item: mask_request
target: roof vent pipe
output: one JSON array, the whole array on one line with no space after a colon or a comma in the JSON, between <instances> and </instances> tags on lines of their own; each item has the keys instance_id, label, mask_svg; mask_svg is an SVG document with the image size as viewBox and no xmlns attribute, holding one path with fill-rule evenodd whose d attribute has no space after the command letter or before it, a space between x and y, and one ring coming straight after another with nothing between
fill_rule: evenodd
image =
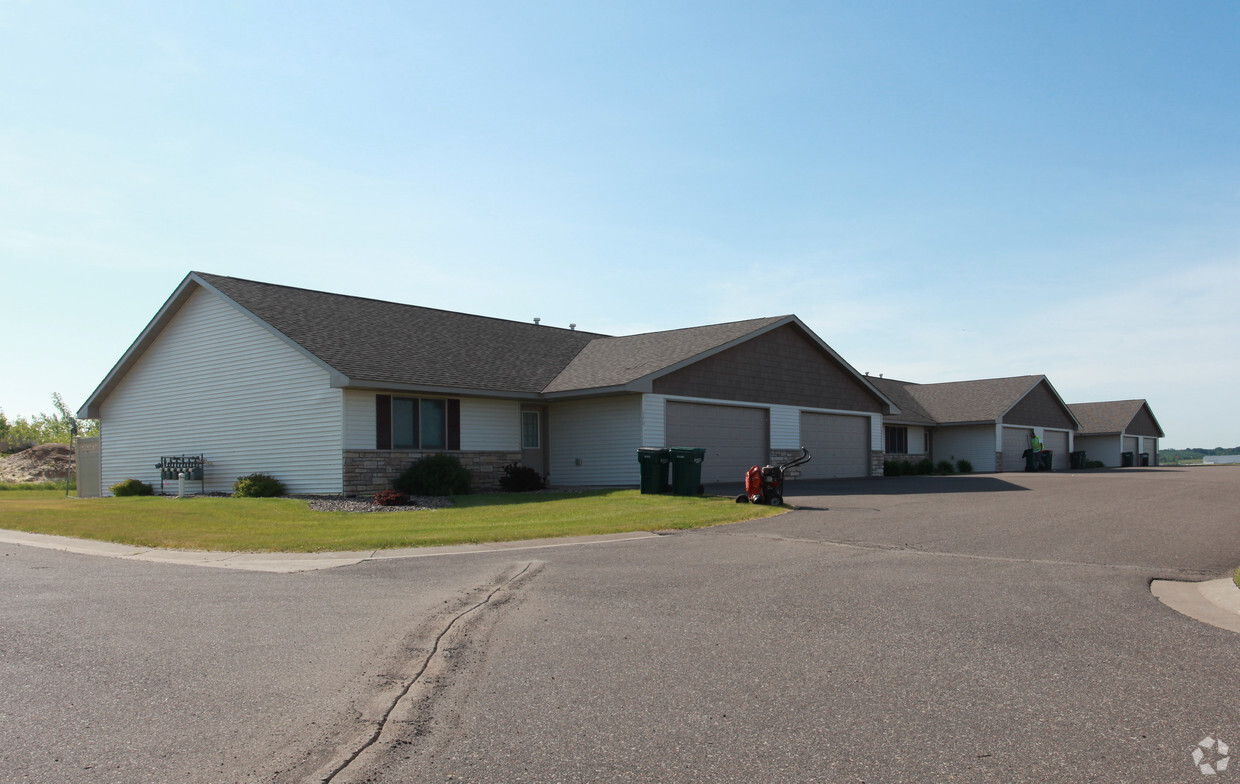
<instances>
[{"instance_id":1,"label":"roof vent pipe","mask_svg":"<svg viewBox=\"0 0 1240 784\"><path fill-rule=\"evenodd\" d=\"M540 317L535 317L534 316L533 321L535 325L539 325L541 321Z\"/></svg>"},{"instance_id":2,"label":"roof vent pipe","mask_svg":"<svg viewBox=\"0 0 1240 784\"><path fill-rule=\"evenodd\" d=\"M571 331L575 331L577 325L574 323L570 323L569 327Z\"/></svg>"}]
</instances>

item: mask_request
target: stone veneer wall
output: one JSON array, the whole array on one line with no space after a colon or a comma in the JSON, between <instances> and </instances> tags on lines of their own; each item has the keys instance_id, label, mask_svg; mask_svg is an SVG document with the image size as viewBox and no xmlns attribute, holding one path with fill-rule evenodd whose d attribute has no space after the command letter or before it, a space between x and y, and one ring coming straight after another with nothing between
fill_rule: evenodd
<instances>
[{"instance_id":1,"label":"stone veneer wall","mask_svg":"<svg viewBox=\"0 0 1240 784\"><path fill-rule=\"evenodd\" d=\"M366 495L391 488L393 482L409 465L426 456L441 453L441 450L344 450L343 487L345 496ZM520 462L521 452L471 452L446 452L458 458L471 473L473 490L499 490L499 482L504 465Z\"/></svg>"},{"instance_id":2,"label":"stone veneer wall","mask_svg":"<svg viewBox=\"0 0 1240 784\"><path fill-rule=\"evenodd\" d=\"M884 477L884 462L886 458L885 453L880 450L871 450L870 477Z\"/></svg>"},{"instance_id":3,"label":"stone veneer wall","mask_svg":"<svg viewBox=\"0 0 1240 784\"><path fill-rule=\"evenodd\" d=\"M1003 457L1003 453L999 451L995 453L995 472L998 473L1004 472Z\"/></svg>"},{"instance_id":4,"label":"stone veneer wall","mask_svg":"<svg viewBox=\"0 0 1240 784\"><path fill-rule=\"evenodd\" d=\"M800 449L772 449L770 452L770 460L772 465L777 465L789 462L801 456L802 453ZM785 480L793 480L799 478L801 473L801 467L794 467L789 469L785 473Z\"/></svg>"}]
</instances>

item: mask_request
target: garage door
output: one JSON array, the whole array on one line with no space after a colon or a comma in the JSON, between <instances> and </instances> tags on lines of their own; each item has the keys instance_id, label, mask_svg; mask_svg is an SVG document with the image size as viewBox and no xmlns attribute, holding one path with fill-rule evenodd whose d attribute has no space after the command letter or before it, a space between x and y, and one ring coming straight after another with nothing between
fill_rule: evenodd
<instances>
[{"instance_id":1,"label":"garage door","mask_svg":"<svg viewBox=\"0 0 1240 784\"><path fill-rule=\"evenodd\" d=\"M1157 438L1144 437L1142 444L1142 451L1149 454L1149 465L1153 466L1157 465Z\"/></svg>"},{"instance_id":2,"label":"garage door","mask_svg":"<svg viewBox=\"0 0 1240 784\"><path fill-rule=\"evenodd\" d=\"M812 458L810 462L801 467L801 478L868 477L870 470L870 417L811 413L801 413L802 444L810 451Z\"/></svg>"},{"instance_id":3,"label":"garage door","mask_svg":"<svg viewBox=\"0 0 1240 784\"><path fill-rule=\"evenodd\" d=\"M1003 471L1020 471L1025 469L1025 459L1022 454L1031 447L1032 428L1003 427Z\"/></svg>"},{"instance_id":4,"label":"garage door","mask_svg":"<svg viewBox=\"0 0 1240 784\"><path fill-rule=\"evenodd\" d=\"M706 453L702 467L702 482L731 482L743 484L745 474L751 466L766 464L769 460L769 422L767 409L716 405L668 402L666 406L666 437L668 446L677 447L683 446L706 448Z\"/></svg>"},{"instance_id":5,"label":"garage door","mask_svg":"<svg viewBox=\"0 0 1240 784\"><path fill-rule=\"evenodd\" d=\"M1064 431L1045 430L1043 438L1043 448L1053 452L1052 465L1052 470L1066 470L1070 468L1070 458L1068 448L1068 433Z\"/></svg>"},{"instance_id":6,"label":"garage door","mask_svg":"<svg viewBox=\"0 0 1240 784\"><path fill-rule=\"evenodd\" d=\"M1133 452L1133 466L1139 466L1139 450L1138 437L1132 436L1124 436L1122 452ZM1123 457L1121 453L1121 467L1123 464Z\"/></svg>"}]
</instances>

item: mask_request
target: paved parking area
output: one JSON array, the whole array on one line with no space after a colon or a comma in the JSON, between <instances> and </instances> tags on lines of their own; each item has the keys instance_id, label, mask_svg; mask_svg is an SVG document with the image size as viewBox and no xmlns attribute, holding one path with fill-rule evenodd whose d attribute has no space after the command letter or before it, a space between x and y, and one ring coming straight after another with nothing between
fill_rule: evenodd
<instances>
[{"instance_id":1,"label":"paved parking area","mask_svg":"<svg viewBox=\"0 0 1240 784\"><path fill-rule=\"evenodd\" d=\"M1169 611L1148 593L1150 578L1216 578L1240 562L1240 469L1142 471L897 479L793 485L789 497L802 509L773 519L605 545L369 562L321 572L273 575L124 561L0 545L0 781L467 781L1179 782L1240 780L1236 768L1205 779L1189 754L1206 735L1240 745L1240 637Z\"/></svg>"}]
</instances>

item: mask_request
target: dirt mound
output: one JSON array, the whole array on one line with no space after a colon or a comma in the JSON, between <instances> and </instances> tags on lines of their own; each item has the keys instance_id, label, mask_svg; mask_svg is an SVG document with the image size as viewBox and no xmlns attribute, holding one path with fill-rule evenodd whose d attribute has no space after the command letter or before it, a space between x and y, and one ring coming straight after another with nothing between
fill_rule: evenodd
<instances>
[{"instance_id":1,"label":"dirt mound","mask_svg":"<svg viewBox=\"0 0 1240 784\"><path fill-rule=\"evenodd\" d=\"M65 479L70 460L70 450L67 444L54 443L38 445L12 455L0 458L0 482L22 483L56 481Z\"/></svg>"}]
</instances>

